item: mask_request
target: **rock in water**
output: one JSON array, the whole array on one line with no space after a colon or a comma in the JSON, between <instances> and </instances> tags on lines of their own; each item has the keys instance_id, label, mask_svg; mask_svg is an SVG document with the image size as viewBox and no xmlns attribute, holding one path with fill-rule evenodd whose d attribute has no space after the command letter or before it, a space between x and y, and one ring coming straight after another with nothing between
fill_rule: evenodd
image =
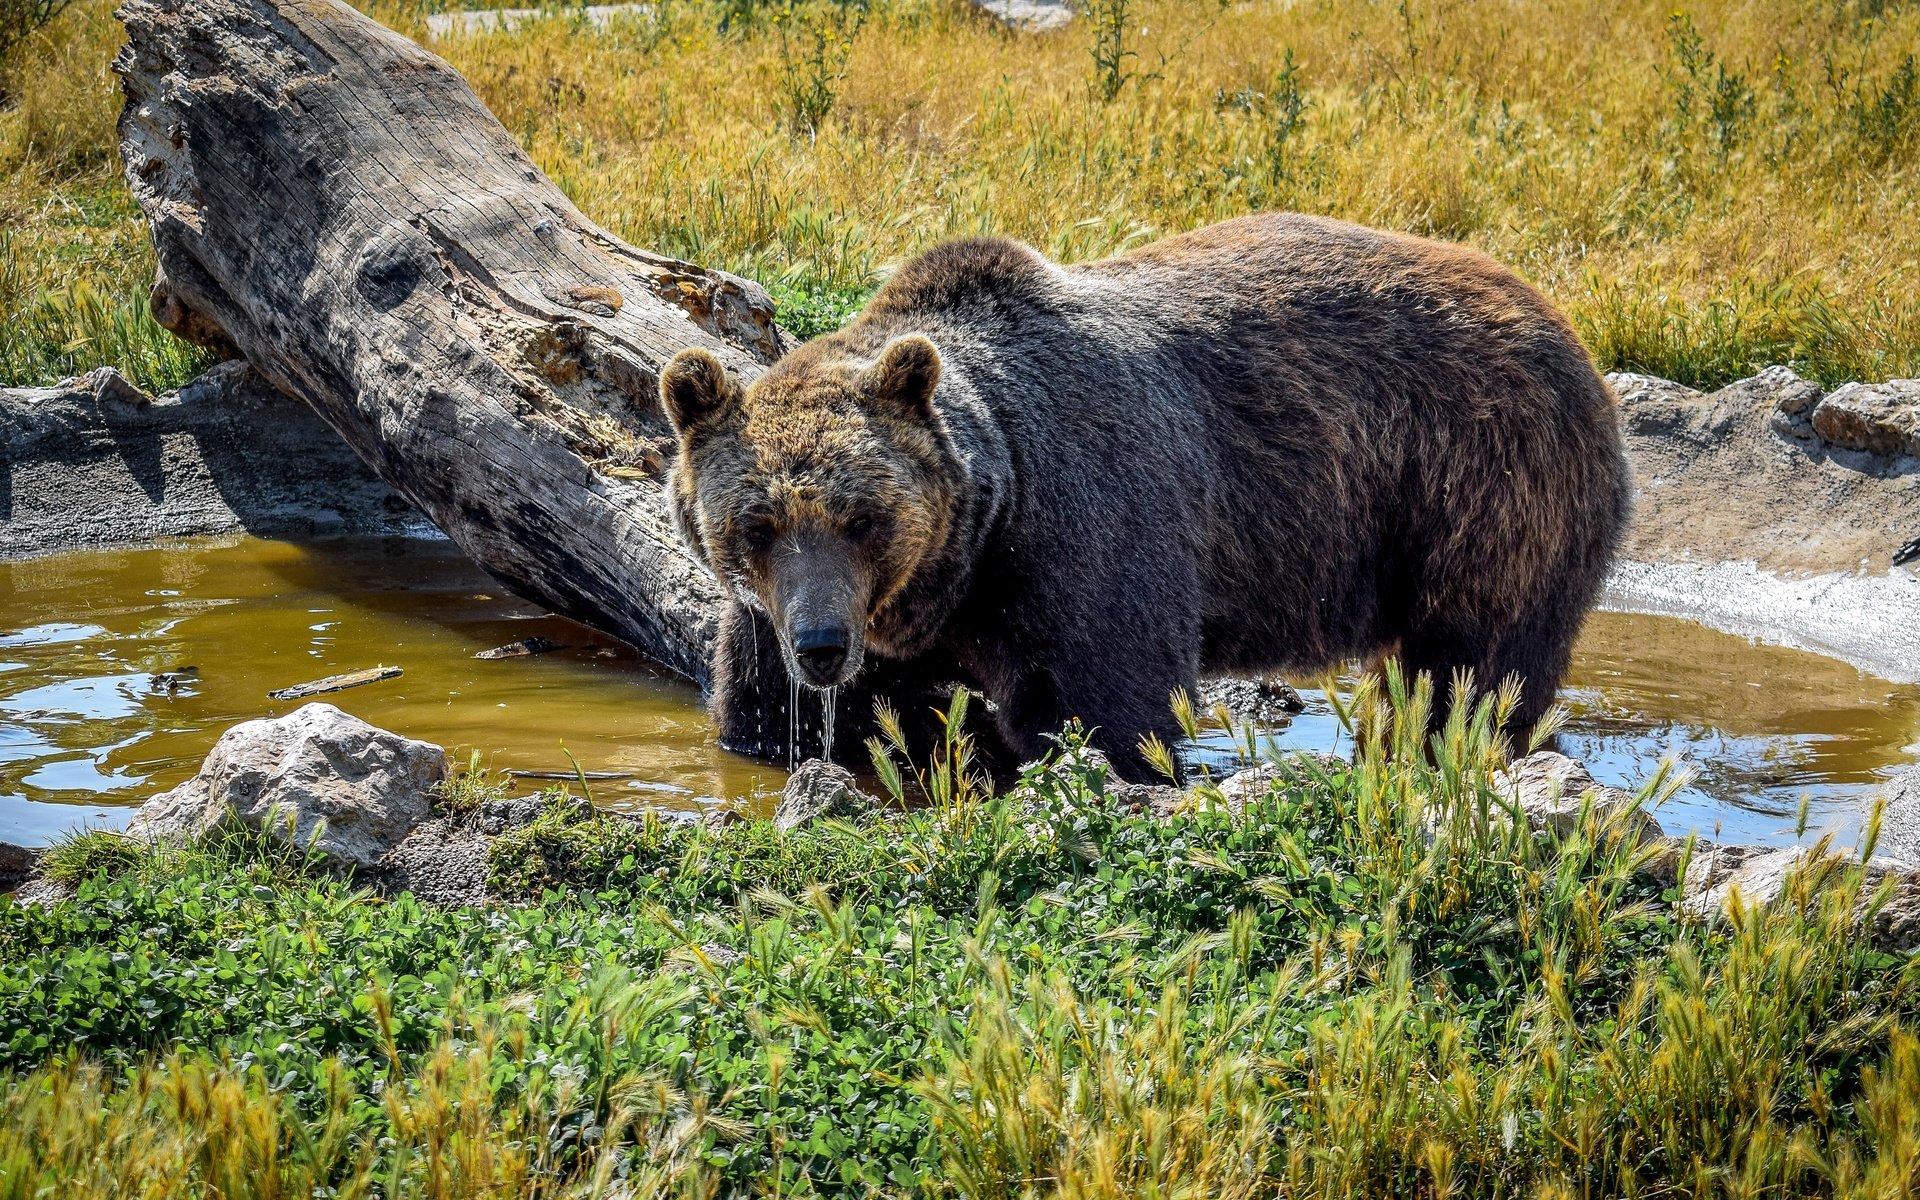
<instances>
[{"instance_id":1,"label":"rock in water","mask_svg":"<svg viewBox=\"0 0 1920 1200\"><path fill-rule=\"evenodd\" d=\"M9 843L0 842L0 893L12 892L32 875L38 860L38 852Z\"/></svg>"},{"instance_id":2,"label":"rock in water","mask_svg":"<svg viewBox=\"0 0 1920 1200\"><path fill-rule=\"evenodd\" d=\"M128 831L151 839L186 840L223 827L254 830L322 853L337 864L368 870L431 814L431 791L448 773L443 749L376 728L327 704L313 703L281 718L245 722L224 732L193 779L146 802Z\"/></svg>"},{"instance_id":3,"label":"rock in water","mask_svg":"<svg viewBox=\"0 0 1920 1200\"><path fill-rule=\"evenodd\" d=\"M1602 824L1624 821L1619 831L1633 837L1636 846L1664 836L1658 821L1639 807L1636 798L1625 790L1598 783L1581 763L1557 752L1539 751L1513 763L1493 778L1494 790L1518 803L1535 829L1551 828L1564 837L1578 831L1581 808L1589 798Z\"/></svg>"},{"instance_id":4,"label":"rock in water","mask_svg":"<svg viewBox=\"0 0 1920 1200\"><path fill-rule=\"evenodd\" d=\"M879 800L860 791L851 772L845 768L820 759L811 759L801 765L791 776L776 811L774 822L781 831L788 831L824 818L852 818L878 810L882 806Z\"/></svg>"},{"instance_id":5,"label":"rock in water","mask_svg":"<svg viewBox=\"0 0 1920 1200\"><path fill-rule=\"evenodd\" d=\"M1306 703L1296 690L1284 680L1272 677L1253 679L1223 677L1200 682L1196 699L1204 710L1222 706L1237 720L1276 728L1287 726L1295 715L1305 710Z\"/></svg>"},{"instance_id":6,"label":"rock in water","mask_svg":"<svg viewBox=\"0 0 1920 1200\"><path fill-rule=\"evenodd\" d=\"M512 643L476 653L473 657L480 660L497 660L540 655L567 647L540 636L532 636Z\"/></svg>"}]
</instances>

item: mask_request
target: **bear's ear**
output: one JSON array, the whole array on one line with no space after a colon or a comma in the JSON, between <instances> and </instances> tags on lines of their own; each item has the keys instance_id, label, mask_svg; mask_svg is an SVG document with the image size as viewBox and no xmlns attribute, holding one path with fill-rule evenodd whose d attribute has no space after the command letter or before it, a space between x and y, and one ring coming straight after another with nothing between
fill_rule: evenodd
<instances>
[{"instance_id":1,"label":"bear's ear","mask_svg":"<svg viewBox=\"0 0 1920 1200\"><path fill-rule=\"evenodd\" d=\"M930 416L933 395L941 372L940 354L933 343L922 335L906 335L889 341L873 364L862 376L863 390L873 401L917 417Z\"/></svg>"},{"instance_id":2,"label":"bear's ear","mask_svg":"<svg viewBox=\"0 0 1920 1200\"><path fill-rule=\"evenodd\" d=\"M660 377L662 405L676 432L684 436L709 428L725 416L739 398L741 389L713 354L701 348L689 348L678 353L667 365Z\"/></svg>"}]
</instances>

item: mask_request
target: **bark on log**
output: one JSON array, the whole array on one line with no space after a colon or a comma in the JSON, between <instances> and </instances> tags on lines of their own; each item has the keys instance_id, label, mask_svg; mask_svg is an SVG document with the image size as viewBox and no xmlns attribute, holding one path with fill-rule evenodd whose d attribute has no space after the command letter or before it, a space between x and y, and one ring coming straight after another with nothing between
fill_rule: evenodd
<instances>
[{"instance_id":1,"label":"bark on log","mask_svg":"<svg viewBox=\"0 0 1920 1200\"><path fill-rule=\"evenodd\" d=\"M721 594L679 543L658 493L672 441L655 395L657 369L682 346L702 345L748 376L788 347L765 291L749 281L633 248L593 224L551 184L448 64L337 0L127 0L120 13L131 39L115 65L127 97L119 132L131 188L150 220L160 267L153 303L161 322L187 339L240 353L275 386L307 401L390 486L421 509L482 567L522 596L626 640L665 665L705 684Z\"/></svg>"}]
</instances>

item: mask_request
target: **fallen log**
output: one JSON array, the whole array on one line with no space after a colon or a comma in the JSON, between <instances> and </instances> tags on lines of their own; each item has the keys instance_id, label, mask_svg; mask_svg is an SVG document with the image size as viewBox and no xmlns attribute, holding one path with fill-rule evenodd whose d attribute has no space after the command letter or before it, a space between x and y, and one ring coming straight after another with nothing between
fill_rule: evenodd
<instances>
[{"instance_id":1,"label":"fallen log","mask_svg":"<svg viewBox=\"0 0 1920 1200\"><path fill-rule=\"evenodd\" d=\"M789 346L766 292L752 282L631 247L592 223L550 183L448 64L337 0L129 0L120 11L130 39L115 65L127 97L119 134L132 191L150 220L160 269L152 297L159 321L180 336L244 358L273 385L306 401L392 488L425 513L483 568L521 596L625 640L668 667L705 683L721 592L677 542L657 486L673 444L655 395L657 369L681 347L703 345L746 378Z\"/></svg>"}]
</instances>

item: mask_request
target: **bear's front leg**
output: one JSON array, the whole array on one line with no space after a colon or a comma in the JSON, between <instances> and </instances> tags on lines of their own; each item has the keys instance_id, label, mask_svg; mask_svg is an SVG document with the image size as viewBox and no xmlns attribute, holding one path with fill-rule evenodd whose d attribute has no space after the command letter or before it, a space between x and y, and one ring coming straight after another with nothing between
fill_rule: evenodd
<instances>
[{"instance_id":1,"label":"bear's front leg","mask_svg":"<svg viewBox=\"0 0 1920 1200\"><path fill-rule=\"evenodd\" d=\"M1151 734L1171 749L1183 736L1172 710L1172 694L1178 687L1193 692L1194 680L1172 665L1128 661L1117 655L1101 655L1079 660L1065 659L1019 673L1008 679L998 700L1001 735L1023 757L1036 760L1048 751L1069 721L1078 720L1089 734L1089 744L1104 753L1121 779L1140 783L1163 782L1159 772L1141 752L1142 739Z\"/></svg>"}]
</instances>

